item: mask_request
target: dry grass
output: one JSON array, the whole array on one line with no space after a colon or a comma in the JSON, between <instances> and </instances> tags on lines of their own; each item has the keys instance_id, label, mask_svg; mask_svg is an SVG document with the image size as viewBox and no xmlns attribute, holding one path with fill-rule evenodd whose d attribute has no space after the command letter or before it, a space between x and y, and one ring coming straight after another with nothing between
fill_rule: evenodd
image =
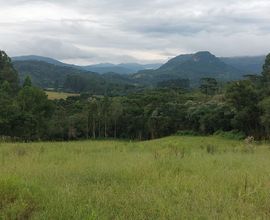
<instances>
[{"instance_id":1,"label":"dry grass","mask_svg":"<svg viewBox=\"0 0 270 220\"><path fill-rule=\"evenodd\" d=\"M51 91L46 91L46 95L47 94L49 99L52 100L61 99L65 99L72 96L79 96L79 94L73 93L56 92Z\"/></svg>"}]
</instances>

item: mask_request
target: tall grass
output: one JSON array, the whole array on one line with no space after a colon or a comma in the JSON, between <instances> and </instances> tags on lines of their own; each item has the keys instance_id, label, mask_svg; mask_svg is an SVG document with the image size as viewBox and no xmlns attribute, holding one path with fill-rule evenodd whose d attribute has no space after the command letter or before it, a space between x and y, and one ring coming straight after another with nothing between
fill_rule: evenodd
<instances>
[{"instance_id":1,"label":"tall grass","mask_svg":"<svg viewBox=\"0 0 270 220\"><path fill-rule=\"evenodd\" d=\"M230 140L219 137L171 137L158 140L142 142L108 141L87 141L60 143L0 143L1 164L0 169L0 219L270 219L270 214L270 159L270 151L268 145L258 145L251 154L245 150L245 143L241 141Z\"/></svg>"}]
</instances>

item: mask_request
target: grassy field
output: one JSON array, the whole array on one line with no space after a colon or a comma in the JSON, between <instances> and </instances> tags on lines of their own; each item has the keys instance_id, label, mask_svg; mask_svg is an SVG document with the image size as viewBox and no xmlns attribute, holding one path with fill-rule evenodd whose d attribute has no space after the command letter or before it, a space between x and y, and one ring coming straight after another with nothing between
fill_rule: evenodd
<instances>
[{"instance_id":1,"label":"grassy field","mask_svg":"<svg viewBox=\"0 0 270 220\"><path fill-rule=\"evenodd\" d=\"M241 141L228 140L217 137L171 137L158 140L143 142L105 141L86 141L62 143L0 143L0 219L88 219L154 219L270 219L270 148L266 145L247 146Z\"/></svg>"},{"instance_id":2,"label":"grassy field","mask_svg":"<svg viewBox=\"0 0 270 220\"><path fill-rule=\"evenodd\" d=\"M58 92L50 91L46 91L46 95L47 94L49 99L52 100L61 99L65 99L71 96L79 96L79 94L71 93Z\"/></svg>"}]
</instances>

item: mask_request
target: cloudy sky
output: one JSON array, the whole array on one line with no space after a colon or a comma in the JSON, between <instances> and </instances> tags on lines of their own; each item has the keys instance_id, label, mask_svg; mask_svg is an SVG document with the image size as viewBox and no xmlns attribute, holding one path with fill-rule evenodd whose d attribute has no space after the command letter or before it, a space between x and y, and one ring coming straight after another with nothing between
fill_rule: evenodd
<instances>
[{"instance_id":1,"label":"cloudy sky","mask_svg":"<svg viewBox=\"0 0 270 220\"><path fill-rule=\"evenodd\" d=\"M89 64L103 62L119 63L124 62L138 62L142 63L163 62L176 55L204 50L208 50L219 56L260 55L270 52L270 0L264 0L0 0L0 49L7 51L10 56L25 55L33 54L52 57L66 62L80 64Z\"/></svg>"}]
</instances>

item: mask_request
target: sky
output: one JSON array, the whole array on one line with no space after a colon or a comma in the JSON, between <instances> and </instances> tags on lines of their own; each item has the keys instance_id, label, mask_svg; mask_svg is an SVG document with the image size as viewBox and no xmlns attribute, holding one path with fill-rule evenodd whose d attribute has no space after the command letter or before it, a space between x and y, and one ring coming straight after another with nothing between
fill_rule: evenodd
<instances>
[{"instance_id":1,"label":"sky","mask_svg":"<svg viewBox=\"0 0 270 220\"><path fill-rule=\"evenodd\" d=\"M128 63L132 62L145 63L158 63L163 62L179 54L192 53L199 51L209 51L218 56L264 55L270 52L270 0L264 0L11 0L10 0L0 0L0 50L5 50L10 56L29 55L37 55L51 57L65 62L84 65L98 63Z\"/></svg>"}]
</instances>

